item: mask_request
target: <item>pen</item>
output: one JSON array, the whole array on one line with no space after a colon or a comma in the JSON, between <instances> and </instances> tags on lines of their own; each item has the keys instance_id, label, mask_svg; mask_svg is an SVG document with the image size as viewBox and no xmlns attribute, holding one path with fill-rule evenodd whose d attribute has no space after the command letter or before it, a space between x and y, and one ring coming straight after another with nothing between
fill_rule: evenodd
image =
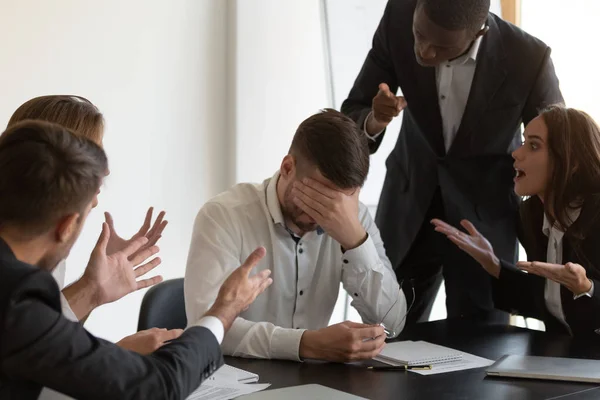
<instances>
[{"instance_id":1,"label":"pen","mask_svg":"<svg viewBox=\"0 0 600 400\"><path fill-rule=\"evenodd\" d=\"M403 370L431 370L433 366L429 365L403 365L401 366L368 366L367 369L372 370L386 371Z\"/></svg>"}]
</instances>

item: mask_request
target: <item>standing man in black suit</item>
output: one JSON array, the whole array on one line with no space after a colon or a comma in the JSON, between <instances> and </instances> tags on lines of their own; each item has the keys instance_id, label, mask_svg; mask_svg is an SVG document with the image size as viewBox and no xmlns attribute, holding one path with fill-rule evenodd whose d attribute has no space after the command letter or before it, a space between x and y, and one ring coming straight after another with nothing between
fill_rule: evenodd
<instances>
[{"instance_id":1,"label":"standing man in black suit","mask_svg":"<svg viewBox=\"0 0 600 400\"><path fill-rule=\"evenodd\" d=\"M447 313L449 317L486 315L493 308L490 277L472 260L434 231L429 222L440 215L457 227L461 219L469 219L486 235L501 258L515 260L517 252L516 229L517 202L512 183L514 172L510 153L521 143L521 122L527 123L546 105L563 101L547 45L489 12L490 0L389 0L366 60L341 110L362 126L370 139L371 152L375 152L381 143L387 125L403 110L402 126L396 146L386 161L387 171L376 218L388 256L410 304L411 286L415 288L415 303L406 321L407 325L427 320L440 284L445 279ZM403 96L395 96L399 87Z\"/></svg>"},{"instance_id":2,"label":"standing man in black suit","mask_svg":"<svg viewBox=\"0 0 600 400\"><path fill-rule=\"evenodd\" d=\"M268 269L249 278L250 269L266 254L264 248L257 249L224 283L214 304L207 313L180 336L148 356L139 355L89 334L79 322L72 322L61 315L60 290L50 272L66 257L77 238L94 202L94 198L107 171L107 161L103 150L93 142L74 135L61 126L39 121L25 121L9 128L0 138L0 399L38 399L41 388L45 386L78 399L184 399L223 363L220 342L234 320L271 282ZM149 240L141 236L119 252L107 256L106 250L110 235L108 225L104 222L101 236L88 263L103 270L120 270L133 272L135 266L142 263L158 251L156 245L137 252ZM151 261L137 268L146 269Z\"/></svg>"}]
</instances>

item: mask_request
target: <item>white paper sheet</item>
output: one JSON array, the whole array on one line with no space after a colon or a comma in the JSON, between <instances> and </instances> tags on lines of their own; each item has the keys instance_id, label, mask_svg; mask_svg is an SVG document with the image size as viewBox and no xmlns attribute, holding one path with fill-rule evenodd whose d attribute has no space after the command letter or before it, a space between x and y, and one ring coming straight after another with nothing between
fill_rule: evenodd
<instances>
[{"instance_id":1,"label":"white paper sheet","mask_svg":"<svg viewBox=\"0 0 600 400\"><path fill-rule=\"evenodd\" d=\"M224 382L233 383L240 383L238 380L236 371L232 369L224 368L228 366L224 365L215 372L215 373L208 378L207 381L214 381L216 380Z\"/></svg>"},{"instance_id":2,"label":"white paper sheet","mask_svg":"<svg viewBox=\"0 0 600 400\"><path fill-rule=\"evenodd\" d=\"M201 386L186 399L189 400L226 400L233 399L239 396L252 393L266 389L271 385L269 384L246 384L234 383L218 380L209 380L204 382L203 382Z\"/></svg>"},{"instance_id":3,"label":"white paper sheet","mask_svg":"<svg viewBox=\"0 0 600 400\"><path fill-rule=\"evenodd\" d=\"M210 377L207 379L211 381L217 380L221 381L225 381L233 383L254 383L259 381L259 375L237 368L224 364Z\"/></svg>"},{"instance_id":4,"label":"white paper sheet","mask_svg":"<svg viewBox=\"0 0 600 400\"><path fill-rule=\"evenodd\" d=\"M409 370L409 371L423 375L432 375L442 373L465 370L469 369L486 367L492 365L495 361L487 359L463 352L458 352L463 355L461 360L437 364L432 365L432 370Z\"/></svg>"}]
</instances>

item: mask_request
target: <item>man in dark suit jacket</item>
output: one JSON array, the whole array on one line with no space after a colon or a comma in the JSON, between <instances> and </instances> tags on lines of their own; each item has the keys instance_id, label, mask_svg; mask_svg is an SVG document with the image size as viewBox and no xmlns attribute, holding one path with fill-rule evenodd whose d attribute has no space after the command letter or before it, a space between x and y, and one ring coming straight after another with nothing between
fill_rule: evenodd
<instances>
[{"instance_id":1,"label":"man in dark suit jacket","mask_svg":"<svg viewBox=\"0 0 600 400\"><path fill-rule=\"evenodd\" d=\"M407 324L427 320L443 276L447 295L446 302L449 317L485 315L493 308L490 277L471 259L434 232L429 220L441 215L455 227L462 218L470 219L489 239L500 257L514 261L517 251L515 221L518 203L512 188L513 168L510 154L520 142L521 122L527 123L537 115L538 108L563 101L547 45L489 12L489 0L390 0L373 40L373 45L342 109L365 129L373 153L380 146L386 126L404 109L401 129L396 146L386 161L387 171L376 218L389 257L410 303L411 285L415 290L415 303L407 319ZM394 95L399 87L403 96Z\"/></svg>"},{"instance_id":2,"label":"man in dark suit jacket","mask_svg":"<svg viewBox=\"0 0 600 400\"><path fill-rule=\"evenodd\" d=\"M42 387L48 387L76 398L95 399L184 399L223 363L219 343L237 315L251 303L271 282L266 272L247 277L251 269L264 254L264 249L259 249L225 281L213 306L199 321L180 336L148 356L143 356L91 335L77 322L70 321L62 316L58 286L50 273L61 259L67 256L79 234L107 169L107 161L103 150L91 141L75 136L60 126L38 121L26 121L9 128L0 138L0 399L37 399ZM159 249L149 248L135 254L146 242L146 238L136 239L124 250L108 256L105 252L110 233L107 224L103 224L102 234L90 258L90 264L101 264L110 269L132 270Z\"/></svg>"}]
</instances>

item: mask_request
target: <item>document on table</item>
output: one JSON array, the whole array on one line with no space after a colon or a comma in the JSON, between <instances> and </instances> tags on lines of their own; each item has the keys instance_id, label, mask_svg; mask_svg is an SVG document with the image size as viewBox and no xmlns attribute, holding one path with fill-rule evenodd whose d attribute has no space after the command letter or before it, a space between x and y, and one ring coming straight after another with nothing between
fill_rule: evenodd
<instances>
[{"instance_id":1,"label":"document on table","mask_svg":"<svg viewBox=\"0 0 600 400\"><path fill-rule=\"evenodd\" d=\"M271 385L269 384L243 384L218 380L209 381L211 380L202 383L200 387L187 398L187 400L227 400L266 389Z\"/></svg>"},{"instance_id":2,"label":"document on table","mask_svg":"<svg viewBox=\"0 0 600 400\"><path fill-rule=\"evenodd\" d=\"M495 361L476 356L468 353L457 351L463 357L459 360L436 364L433 364L431 370L409 370L409 371L423 375L432 375L442 373L458 371L470 369L486 367L492 365Z\"/></svg>"},{"instance_id":3,"label":"document on table","mask_svg":"<svg viewBox=\"0 0 600 400\"><path fill-rule=\"evenodd\" d=\"M237 397L266 389L271 384L253 384L243 383L244 381L249 382L256 382L259 376L250 372L226 365L223 366L201 384L199 388L190 395L186 400L225 400L237 398Z\"/></svg>"},{"instance_id":4,"label":"document on table","mask_svg":"<svg viewBox=\"0 0 600 400\"><path fill-rule=\"evenodd\" d=\"M235 383L253 383L258 382L259 376L251 372L247 371L225 364L224 364L210 377L207 379L212 381L217 380L226 380Z\"/></svg>"}]
</instances>

